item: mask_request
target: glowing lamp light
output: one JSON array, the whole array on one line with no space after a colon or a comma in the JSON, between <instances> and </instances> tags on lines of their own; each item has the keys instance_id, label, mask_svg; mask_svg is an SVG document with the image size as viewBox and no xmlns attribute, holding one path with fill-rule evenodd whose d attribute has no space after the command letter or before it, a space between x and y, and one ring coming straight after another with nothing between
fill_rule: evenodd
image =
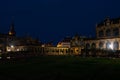
<instances>
[{"instance_id":1,"label":"glowing lamp light","mask_svg":"<svg viewBox=\"0 0 120 80\"><path fill-rule=\"evenodd\" d=\"M111 44L110 43L109 48L113 50L113 45Z\"/></svg>"},{"instance_id":2,"label":"glowing lamp light","mask_svg":"<svg viewBox=\"0 0 120 80\"><path fill-rule=\"evenodd\" d=\"M14 48L14 45L11 45L11 48Z\"/></svg>"},{"instance_id":3,"label":"glowing lamp light","mask_svg":"<svg viewBox=\"0 0 120 80\"><path fill-rule=\"evenodd\" d=\"M9 49L7 49L7 51L12 51Z\"/></svg>"},{"instance_id":4,"label":"glowing lamp light","mask_svg":"<svg viewBox=\"0 0 120 80\"><path fill-rule=\"evenodd\" d=\"M17 51L20 51L18 48Z\"/></svg>"}]
</instances>

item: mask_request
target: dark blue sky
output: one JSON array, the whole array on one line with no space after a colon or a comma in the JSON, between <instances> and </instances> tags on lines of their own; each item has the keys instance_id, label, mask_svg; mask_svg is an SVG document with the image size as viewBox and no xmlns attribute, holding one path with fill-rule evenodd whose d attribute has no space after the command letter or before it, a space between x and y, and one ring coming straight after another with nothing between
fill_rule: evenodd
<instances>
[{"instance_id":1,"label":"dark blue sky","mask_svg":"<svg viewBox=\"0 0 120 80\"><path fill-rule=\"evenodd\" d=\"M1 0L0 3L0 28L1 26L0 32L3 33L7 33L9 28L9 26L12 20L12 16L14 16L15 29L18 35L20 36L28 34L34 37L38 37L43 41L49 41L54 40L58 41L62 39L63 37L71 35L69 36L71 36L75 34L76 33L78 33L82 35L95 35L95 25L106 17L109 16L113 18L119 17L120 15L120 0Z\"/></svg>"}]
</instances>

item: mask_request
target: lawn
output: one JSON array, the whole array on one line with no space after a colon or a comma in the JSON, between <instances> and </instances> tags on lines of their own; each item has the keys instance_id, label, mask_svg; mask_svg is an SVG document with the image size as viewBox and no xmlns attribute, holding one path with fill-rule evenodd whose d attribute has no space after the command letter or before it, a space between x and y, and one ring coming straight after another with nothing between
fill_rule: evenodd
<instances>
[{"instance_id":1,"label":"lawn","mask_svg":"<svg viewBox=\"0 0 120 80\"><path fill-rule=\"evenodd\" d=\"M23 80L21 79L28 80L120 80L120 59L110 58L82 58L78 56L41 56L39 57L34 57L26 59L14 60L0 61L0 80L4 80L2 79L9 80Z\"/></svg>"}]
</instances>

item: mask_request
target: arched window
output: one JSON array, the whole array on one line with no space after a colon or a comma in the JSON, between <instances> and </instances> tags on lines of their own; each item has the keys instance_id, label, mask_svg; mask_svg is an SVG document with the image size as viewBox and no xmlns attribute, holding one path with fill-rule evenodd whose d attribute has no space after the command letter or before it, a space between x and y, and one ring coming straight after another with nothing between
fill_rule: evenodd
<instances>
[{"instance_id":1,"label":"arched window","mask_svg":"<svg viewBox=\"0 0 120 80\"><path fill-rule=\"evenodd\" d=\"M106 35L107 37L111 36L111 30L109 29L106 30Z\"/></svg>"},{"instance_id":2,"label":"arched window","mask_svg":"<svg viewBox=\"0 0 120 80\"><path fill-rule=\"evenodd\" d=\"M111 44L112 43L108 42L106 44L106 49L111 49Z\"/></svg>"},{"instance_id":3,"label":"arched window","mask_svg":"<svg viewBox=\"0 0 120 80\"><path fill-rule=\"evenodd\" d=\"M104 44L104 42L100 42L99 44L99 48L102 49Z\"/></svg>"},{"instance_id":4,"label":"arched window","mask_svg":"<svg viewBox=\"0 0 120 80\"><path fill-rule=\"evenodd\" d=\"M96 48L96 44L94 43L92 43L92 47L91 45L92 49L94 49Z\"/></svg>"},{"instance_id":5,"label":"arched window","mask_svg":"<svg viewBox=\"0 0 120 80\"><path fill-rule=\"evenodd\" d=\"M113 48L114 50L118 50L119 48L119 44L116 40L113 44Z\"/></svg>"},{"instance_id":6,"label":"arched window","mask_svg":"<svg viewBox=\"0 0 120 80\"><path fill-rule=\"evenodd\" d=\"M104 35L104 33L102 29L101 32L100 30L98 35L100 36L98 37L103 37Z\"/></svg>"},{"instance_id":7,"label":"arched window","mask_svg":"<svg viewBox=\"0 0 120 80\"><path fill-rule=\"evenodd\" d=\"M86 45L86 49L90 49L90 44L88 42Z\"/></svg>"},{"instance_id":8,"label":"arched window","mask_svg":"<svg viewBox=\"0 0 120 80\"><path fill-rule=\"evenodd\" d=\"M119 28L114 28L113 31L113 36L119 36Z\"/></svg>"}]
</instances>

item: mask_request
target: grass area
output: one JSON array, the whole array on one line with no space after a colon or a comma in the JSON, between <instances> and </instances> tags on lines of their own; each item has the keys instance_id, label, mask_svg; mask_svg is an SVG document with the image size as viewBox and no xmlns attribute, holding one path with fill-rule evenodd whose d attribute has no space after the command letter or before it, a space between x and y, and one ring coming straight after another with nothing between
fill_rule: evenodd
<instances>
[{"instance_id":1,"label":"grass area","mask_svg":"<svg viewBox=\"0 0 120 80\"><path fill-rule=\"evenodd\" d=\"M82 80L119 80L120 78L120 59L116 59L102 58L83 58L76 56L42 56L38 57L35 57L27 59L4 61L0 61L0 79L11 80L20 80L24 79L33 80L79 80L77 79Z\"/></svg>"}]
</instances>

